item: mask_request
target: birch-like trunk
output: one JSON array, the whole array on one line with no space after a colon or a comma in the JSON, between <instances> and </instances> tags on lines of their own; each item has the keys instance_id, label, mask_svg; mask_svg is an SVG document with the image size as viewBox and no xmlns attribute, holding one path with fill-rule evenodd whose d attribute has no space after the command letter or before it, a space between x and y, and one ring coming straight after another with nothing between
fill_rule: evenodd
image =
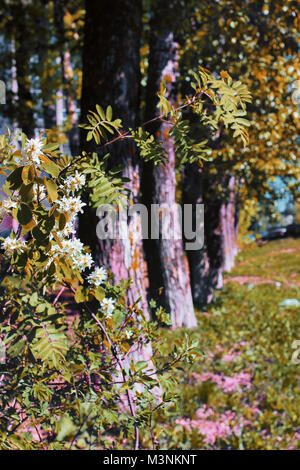
<instances>
[{"instance_id":1,"label":"birch-like trunk","mask_svg":"<svg viewBox=\"0 0 300 470\"><path fill-rule=\"evenodd\" d=\"M170 218L170 234L164 233L161 239L156 240L150 239L144 241L145 250L149 273L150 284L149 295L161 304L170 315L173 328L182 327L191 328L197 326L193 304L188 263L183 248L181 233L181 225L179 213L176 209L175 147L172 140L169 136L169 124L156 122L150 129L163 142L167 157L167 164L154 167L150 162L143 165L143 201L150 212L152 203L162 207L162 213L168 210ZM176 77L177 61L177 45L174 40L173 32L165 29L160 31L159 28L166 2L162 1L153 14L150 43L150 50L147 91L146 106L146 113L147 119L151 119L157 112L156 106L157 102L156 94L163 78L166 82L168 98L172 101Z\"/></svg>"},{"instance_id":2,"label":"birch-like trunk","mask_svg":"<svg viewBox=\"0 0 300 470\"><path fill-rule=\"evenodd\" d=\"M237 244L238 219L237 214L235 191L235 176L230 176L228 183L228 193L227 197L222 206L221 216L223 243L223 270L229 272L234 266L234 261L238 251Z\"/></svg>"}]
</instances>

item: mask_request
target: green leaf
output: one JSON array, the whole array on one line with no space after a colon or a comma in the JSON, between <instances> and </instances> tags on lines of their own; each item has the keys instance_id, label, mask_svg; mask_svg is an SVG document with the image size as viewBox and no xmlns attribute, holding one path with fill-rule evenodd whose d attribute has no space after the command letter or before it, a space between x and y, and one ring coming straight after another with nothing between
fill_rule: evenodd
<instances>
[{"instance_id":1,"label":"green leaf","mask_svg":"<svg viewBox=\"0 0 300 470\"><path fill-rule=\"evenodd\" d=\"M75 301L78 303L84 302L86 299L86 291L84 287L83 286L79 286L76 291L75 294Z\"/></svg>"},{"instance_id":2,"label":"green leaf","mask_svg":"<svg viewBox=\"0 0 300 470\"><path fill-rule=\"evenodd\" d=\"M59 230L62 231L65 227L67 221L65 215L61 213L59 216L59 223L58 221Z\"/></svg>"},{"instance_id":3,"label":"green leaf","mask_svg":"<svg viewBox=\"0 0 300 470\"><path fill-rule=\"evenodd\" d=\"M22 179L24 184L27 185L31 183L33 181L34 177L34 169L32 165L31 166L27 166L23 167L22 172Z\"/></svg>"},{"instance_id":4,"label":"green leaf","mask_svg":"<svg viewBox=\"0 0 300 470\"><path fill-rule=\"evenodd\" d=\"M30 208L26 204L22 203L20 204L17 214L18 223L19 221L20 225L24 226L30 223L32 219L32 213Z\"/></svg>"},{"instance_id":5,"label":"green leaf","mask_svg":"<svg viewBox=\"0 0 300 470\"><path fill-rule=\"evenodd\" d=\"M106 117L108 121L111 121L112 119L112 107L109 105L107 108L106 113Z\"/></svg>"},{"instance_id":6,"label":"green leaf","mask_svg":"<svg viewBox=\"0 0 300 470\"><path fill-rule=\"evenodd\" d=\"M55 201L58 197L57 186L55 182L51 180L44 178L44 180L48 195L48 198L49 202L55 202Z\"/></svg>"},{"instance_id":7,"label":"green leaf","mask_svg":"<svg viewBox=\"0 0 300 470\"><path fill-rule=\"evenodd\" d=\"M21 186L23 182L22 177L22 172L24 167L18 167L11 173L10 174L7 178L8 185L10 189L16 190L17 189Z\"/></svg>"},{"instance_id":8,"label":"green leaf","mask_svg":"<svg viewBox=\"0 0 300 470\"><path fill-rule=\"evenodd\" d=\"M96 107L96 109L98 113L102 120L105 120L106 118L103 108L97 104Z\"/></svg>"}]
</instances>

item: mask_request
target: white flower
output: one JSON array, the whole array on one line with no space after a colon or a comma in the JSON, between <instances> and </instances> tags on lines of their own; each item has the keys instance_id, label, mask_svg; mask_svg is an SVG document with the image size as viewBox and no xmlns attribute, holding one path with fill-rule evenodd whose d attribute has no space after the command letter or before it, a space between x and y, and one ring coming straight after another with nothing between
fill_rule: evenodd
<instances>
[{"instance_id":1,"label":"white flower","mask_svg":"<svg viewBox=\"0 0 300 470\"><path fill-rule=\"evenodd\" d=\"M23 252L26 248L26 243L25 241L20 239L16 239L10 238L9 237L3 240L1 247L5 250L5 252L9 254L13 254L15 252L13 251L18 251Z\"/></svg>"},{"instance_id":2,"label":"white flower","mask_svg":"<svg viewBox=\"0 0 300 470\"><path fill-rule=\"evenodd\" d=\"M52 247L52 251L55 256L55 254L60 255L66 255L71 257L75 257L79 255L81 255L82 249L83 251L83 245L82 243L79 239L75 238L73 240L71 239L62 240L61 243L61 247L57 244Z\"/></svg>"},{"instance_id":3,"label":"white flower","mask_svg":"<svg viewBox=\"0 0 300 470\"><path fill-rule=\"evenodd\" d=\"M18 207L18 202L10 199L6 199L0 202L0 217L2 217L13 209Z\"/></svg>"},{"instance_id":4,"label":"white flower","mask_svg":"<svg viewBox=\"0 0 300 470\"><path fill-rule=\"evenodd\" d=\"M103 309L107 316L110 317L113 312L115 304L115 300L114 300L110 298L104 298L100 304L102 309Z\"/></svg>"},{"instance_id":5,"label":"white flower","mask_svg":"<svg viewBox=\"0 0 300 470\"><path fill-rule=\"evenodd\" d=\"M64 213L68 213L73 217L79 212L83 212L82 208L86 205L86 204L81 201L80 197L68 197L64 196L62 199L57 201L57 203L59 207L59 211Z\"/></svg>"},{"instance_id":6,"label":"white flower","mask_svg":"<svg viewBox=\"0 0 300 470\"><path fill-rule=\"evenodd\" d=\"M96 267L95 269L87 278L89 283L95 285L95 286L99 286L104 282L107 280L107 271L102 267Z\"/></svg>"},{"instance_id":7,"label":"white flower","mask_svg":"<svg viewBox=\"0 0 300 470\"><path fill-rule=\"evenodd\" d=\"M40 160L39 156L40 156L42 152L42 148L43 144L40 138L35 138L37 139L30 139L26 142L24 147L24 151L28 160L32 160L34 163L39 164Z\"/></svg>"},{"instance_id":8,"label":"white flower","mask_svg":"<svg viewBox=\"0 0 300 470\"><path fill-rule=\"evenodd\" d=\"M133 333L132 331L126 330L125 333L125 337L126 335L127 339L130 339L132 337Z\"/></svg>"},{"instance_id":9,"label":"white flower","mask_svg":"<svg viewBox=\"0 0 300 470\"><path fill-rule=\"evenodd\" d=\"M85 182L86 180L84 175L82 175L76 170L74 176L68 176L65 182L65 188L71 192L72 192L79 189L85 185Z\"/></svg>"},{"instance_id":10,"label":"white flower","mask_svg":"<svg viewBox=\"0 0 300 470\"><path fill-rule=\"evenodd\" d=\"M74 267L78 269L80 272L83 271L88 268L91 268L93 261L92 256L88 253L79 253L81 254L76 254L72 256L72 259Z\"/></svg>"},{"instance_id":11,"label":"white flower","mask_svg":"<svg viewBox=\"0 0 300 470\"><path fill-rule=\"evenodd\" d=\"M14 201L10 199L6 199L1 202L1 205L4 209L9 210L14 209L12 208L17 208L18 202L16 201Z\"/></svg>"},{"instance_id":12,"label":"white flower","mask_svg":"<svg viewBox=\"0 0 300 470\"><path fill-rule=\"evenodd\" d=\"M45 199L46 198L46 194L44 186L39 185L35 184L33 187L34 199L37 200L41 201Z\"/></svg>"},{"instance_id":13,"label":"white flower","mask_svg":"<svg viewBox=\"0 0 300 470\"><path fill-rule=\"evenodd\" d=\"M76 233L76 229L74 225L73 221L68 221L70 222L67 222L63 230L57 232L57 235L59 239L64 239L69 236ZM56 228L58 228L57 226Z\"/></svg>"}]
</instances>

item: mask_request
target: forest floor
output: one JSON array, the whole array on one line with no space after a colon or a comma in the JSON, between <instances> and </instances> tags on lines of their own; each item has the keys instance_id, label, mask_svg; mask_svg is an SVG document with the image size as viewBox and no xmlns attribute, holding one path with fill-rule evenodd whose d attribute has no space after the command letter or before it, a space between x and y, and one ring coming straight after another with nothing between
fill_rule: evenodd
<instances>
[{"instance_id":1,"label":"forest floor","mask_svg":"<svg viewBox=\"0 0 300 470\"><path fill-rule=\"evenodd\" d=\"M204 311L198 312L198 327L191 332L180 330L174 332L162 330L166 356L170 347L182 344L185 333L198 340L204 357L198 362L177 370L171 392L175 390L179 398L177 407L170 405L167 418L157 418L157 423L154 427L161 448L202 449L224 448L229 449L296 449L300 447L299 390L300 338L300 240L287 239L260 245L255 244L240 253L235 268L225 276L225 287L217 293L215 302Z\"/></svg>"}]
</instances>

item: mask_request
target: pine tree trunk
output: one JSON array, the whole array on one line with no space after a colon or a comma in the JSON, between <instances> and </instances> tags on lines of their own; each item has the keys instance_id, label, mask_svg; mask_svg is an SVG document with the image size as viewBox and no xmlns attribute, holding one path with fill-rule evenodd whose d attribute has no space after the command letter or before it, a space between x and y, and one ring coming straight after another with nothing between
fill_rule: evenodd
<instances>
[{"instance_id":1,"label":"pine tree trunk","mask_svg":"<svg viewBox=\"0 0 300 470\"><path fill-rule=\"evenodd\" d=\"M34 137L34 131L35 127L34 114L33 97L31 91L30 69L29 68L31 56L30 53L30 48L28 40L30 36L30 31L27 31L27 26L26 19L24 22L26 7L21 2L17 5L12 5L12 13L15 17L14 32L15 58L16 74L18 89L18 99L16 112L18 125L29 138Z\"/></svg>"},{"instance_id":2,"label":"pine tree trunk","mask_svg":"<svg viewBox=\"0 0 300 470\"><path fill-rule=\"evenodd\" d=\"M139 107L140 61L140 43L142 8L141 0L121 0L96 2L92 0L86 0L86 10L85 33L83 52L83 77L81 110L82 114L81 121L85 121L88 110L93 109L97 103L105 108L110 104L113 108L114 116L122 119L125 128L137 126ZM147 270L143 255L141 227L141 221L138 214L130 218L128 226L129 237L125 240L119 239L98 240L96 233L97 218L94 211L90 209L85 215L81 216L79 222L80 238L93 249L93 254L98 264L106 266L113 272L115 281L131 278L133 282L127 291L127 300L129 305L141 298L137 307L142 309L146 319L149 319L146 288L147 284ZM110 166L124 165L123 176L130 178L127 186L131 192L130 199L134 202L138 202L140 189L140 177L135 145L131 142L126 141L106 147L105 153L110 152ZM127 361L144 360L148 362L148 372L153 371L151 343L147 343L130 356ZM91 150L86 141L86 134L81 133L81 147ZM158 398L161 394L161 389L155 386L152 393Z\"/></svg>"},{"instance_id":3,"label":"pine tree trunk","mask_svg":"<svg viewBox=\"0 0 300 470\"><path fill-rule=\"evenodd\" d=\"M166 209L170 209L170 216L172 233L180 235L180 239L165 238L144 240L144 244L149 273L150 284L149 295L161 304L170 314L173 328L180 327L192 328L197 324L193 306L188 263L183 248L181 236L181 225L179 215L176 206L175 151L172 139L168 137L169 129L169 124L157 122L149 128L157 138L163 141L164 146L168 160L165 166L154 167L151 163L144 164L142 185L143 191L143 201L150 213L151 204L164 205ZM177 45L174 40L173 32L166 29L160 30L160 24L167 4L163 0L155 10L151 25L150 52L146 104L146 120L153 118L157 113L157 100L156 95L162 79L166 81L169 99L172 99L173 88L176 76L177 60Z\"/></svg>"},{"instance_id":4,"label":"pine tree trunk","mask_svg":"<svg viewBox=\"0 0 300 470\"><path fill-rule=\"evenodd\" d=\"M135 127L137 123L139 107L139 56L141 21L141 1L119 0L112 2L106 0L100 4L91 0L86 0L86 9L85 38L83 53L83 82L81 107L82 111L81 122L85 121L88 110L95 108L95 104L99 104L105 108L112 104L115 117L121 118L125 127ZM141 296L140 306L147 312L146 284L147 279L145 262L143 258L142 241L141 232L134 233L136 225L142 226L138 218L132 217L129 224L129 231L130 235L128 240L98 240L96 234L96 226L99 221L96 217L95 212L91 211L88 216L80 219L80 235L83 240L92 247L99 263L110 268L114 274L116 282L123 278L133 278L133 283L128 292L128 299L131 303ZM140 189L140 177L135 146L127 141L116 145L109 146L110 158L110 165L125 165L123 175L131 179L127 187L132 191L131 199L137 203ZM87 149L85 141L86 135L82 133L82 147Z\"/></svg>"}]
</instances>

